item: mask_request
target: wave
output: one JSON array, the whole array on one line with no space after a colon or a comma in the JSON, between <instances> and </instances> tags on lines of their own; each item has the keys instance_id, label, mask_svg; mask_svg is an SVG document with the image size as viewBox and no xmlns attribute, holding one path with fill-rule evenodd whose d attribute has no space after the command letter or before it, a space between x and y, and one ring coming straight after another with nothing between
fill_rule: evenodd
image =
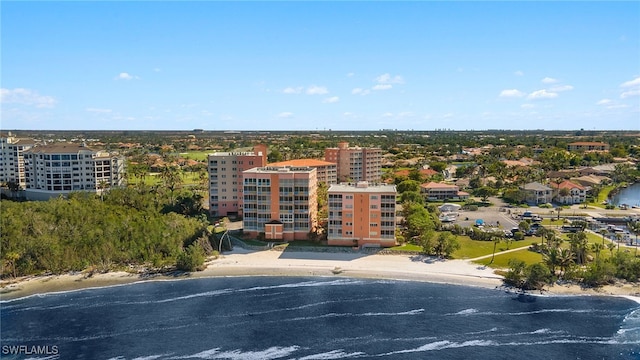
<instances>
[{"instance_id":1,"label":"wave","mask_svg":"<svg viewBox=\"0 0 640 360\"><path fill-rule=\"evenodd\" d=\"M317 354L309 355L297 359L300 360L326 360L337 359L350 358L359 357L367 354L360 352L356 352L348 353L340 349L338 350L334 350L327 352Z\"/></svg>"},{"instance_id":2,"label":"wave","mask_svg":"<svg viewBox=\"0 0 640 360\"><path fill-rule=\"evenodd\" d=\"M581 313L593 315L604 315L609 316L613 314L618 314L619 312L608 310L580 309L543 309L530 311L518 312L504 312L506 313L487 311L480 311L476 309L467 309L454 313L445 314L445 316L452 316L459 315L468 316L472 315L477 316L516 316L531 315L547 313L574 313L579 314Z\"/></svg>"},{"instance_id":3,"label":"wave","mask_svg":"<svg viewBox=\"0 0 640 360\"><path fill-rule=\"evenodd\" d=\"M341 317L356 317L379 316L401 316L414 315L419 314L425 311L425 309L416 309L402 312L390 313L370 313L372 312L364 313L330 313L314 316L297 317L293 318L285 319L280 319L272 322L276 323L282 321L302 321L320 319L324 318Z\"/></svg>"},{"instance_id":4,"label":"wave","mask_svg":"<svg viewBox=\"0 0 640 360\"><path fill-rule=\"evenodd\" d=\"M296 345L284 347L275 346L263 350L255 351L243 351L239 349L228 351L223 351L219 348L210 349L195 354L168 358L171 359L190 359L194 358L201 359L220 359L265 360L276 359L286 357L301 349L301 347Z\"/></svg>"}]
</instances>

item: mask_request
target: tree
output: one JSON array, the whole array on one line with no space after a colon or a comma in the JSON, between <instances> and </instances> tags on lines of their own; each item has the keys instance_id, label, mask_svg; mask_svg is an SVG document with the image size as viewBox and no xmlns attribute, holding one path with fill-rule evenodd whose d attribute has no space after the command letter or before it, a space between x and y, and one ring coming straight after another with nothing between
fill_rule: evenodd
<instances>
[{"instance_id":1,"label":"tree","mask_svg":"<svg viewBox=\"0 0 640 360\"><path fill-rule=\"evenodd\" d=\"M195 243L192 244L179 254L177 259L176 266L179 270L192 272L198 270L204 263L205 257L203 249Z\"/></svg>"},{"instance_id":2,"label":"tree","mask_svg":"<svg viewBox=\"0 0 640 360\"><path fill-rule=\"evenodd\" d=\"M555 269L558 264L559 266L559 252L558 248L552 247L547 250L543 255L543 260L544 262L547 266L552 274L555 274Z\"/></svg>"},{"instance_id":3,"label":"tree","mask_svg":"<svg viewBox=\"0 0 640 360\"><path fill-rule=\"evenodd\" d=\"M575 256L575 260L577 264L583 264L586 262L586 258L588 246L587 237L584 232L577 232L569 235L570 241L570 247L572 252Z\"/></svg>"},{"instance_id":4,"label":"tree","mask_svg":"<svg viewBox=\"0 0 640 360\"><path fill-rule=\"evenodd\" d=\"M597 243L593 243L591 246L592 250L594 253L596 257L596 261L599 261L599 257L600 253L604 248L605 247L601 244Z\"/></svg>"},{"instance_id":5,"label":"tree","mask_svg":"<svg viewBox=\"0 0 640 360\"><path fill-rule=\"evenodd\" d=\"M419 194L420 188L420 184L418 181L412 180L405 180L398 184L397 187L397 192L401 194L408 191L413 192L418 192Z\"/></svg>"},{"instance_id":6,"label":"tree","mask_svg":"<svg viewBox=\"0 0 640 360\"><path fill-rule=\"evenodd\" d=\"M561 207L556 207L556 209L555 209L557 213L557 220L561 219L560 218L560 212L564 209Z\"/></svg>"},{"instance_id":7,"label":"tree","mask_svg":"<svg viewBox=\"0 0 640 360\"><path fill-rule=\"evenodd\" d=\"M13 277L16 278L16 263L21 257L21 255L17 252L8 252L5 256L5 260L12 270Z\"/></svg>"},{"instance_id":8,"label":"tree","mask_svg":"<svg viewBox=\"0 0 640 360\"><path fill-rule=\"evenodd\" d=\"M526 272L526 279L524 285L524 289L533 290L533 289L538 290L542 289L544 285L548 282L551 276L548 268L538 262L527 267Z\"/></svg>"},{"instance_id":9,"label":"tree","mask_svg":"<svg viewBox=\"0 0 640 360\"><path fill-rule=\"evenodd\" d=\"M100 193L101 200L104 201L104 194L105 190L109 188L110 184L106 181L105 180L101 180L97 185L97 187Z\"/></svg>"},{"instance_id":10,"label":"tree","mask_svg":"<svg viewBox=\"0 0 640 360\"><path fill-rule=\"evenodd\" d=\"M605 236L608 232L608 230L606 229L599 229L598 232L599 233L602 235L602 244L604 247L605 243Z\"/></svg>"},{"instance_id":11,"label":"tree","mask_svg":"<svg viewBox=\"0 0 640 360\"><path fill-rule=\"evenodd\" d=\"M559 265L563 274L565 274L567 269L573 262L573 255L570 249L560 249L559 258L558 256Z\"/></svg>"},{"instance_id":12,"label":"tree","mask_svg":"<svg viewBox=\"0 0 640 360\"><path fill-rule=\"evenodd\" d=\"M494 262L495 256L496 248L498 244L502 239L504 236L504 234L503 233L493 232L490 236L491 241L493 241L493 249L492 256L491 260L489 264L491 264Z\"/></svg>"},{"instance_id":13,"label":"tree","mask_svg":"<svg viewBox=\"0 0 640 360\"><path fill-rule=\"evenodd\" d=\"M490 196L494 196L498 193L497 192L496 190L487 186L482 186L474 191L475 196L480 196L483 202L487 202L487 201Z\"/></svg>"},{"instance_id":14,"label":"tree","mask_svg":"<svg viewBox=\"0 0 640 360\"><path fill-rule=\"evenodd\" d=\"M411 202L411 203L420 204L424 204L424 199L420 193L413 191L407 191L402 193L400 197L400 201L404 204Z\"/></svg>"},{"instance_id":15,"label":"tree","mask_svg":"<svg viewBox=\"0 0 640 360\"><path fill-rule=\"evenodd\" d=\"M460 248L460 244L457 240L457 237L453 235L449 232L441 232L438 236L436 241L435 250L436 255L441 257L445 257L447 258L451 256L451 254Z\"/></svg>"}]
</instances>

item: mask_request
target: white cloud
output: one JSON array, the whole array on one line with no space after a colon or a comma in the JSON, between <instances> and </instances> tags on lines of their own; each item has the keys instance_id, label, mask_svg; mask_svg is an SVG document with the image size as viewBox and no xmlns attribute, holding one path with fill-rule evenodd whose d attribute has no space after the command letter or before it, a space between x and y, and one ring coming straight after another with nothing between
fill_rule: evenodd
<instances>
[{"instance_id":1,"label":"white cloud","mask_svg":"<svg viewBox=\"0 0 640 360\"><path fill-rule=\"evenodd\" d=\"M524 74L524 72L519 70L517 71L516 72L515 70L514 75L519 76L523 76Z\"/></svg>"},{"instance_id":2,"label":"white cloud","mask_svg":"<svg viewBox=\"0 0 640 360\"><path fill-rule=\"evenodd\" d=\"M390 84L377 84L371 89L376 90L387 90L392 88L392 85Z\"/></svg>"},{"instance_id":3,"label":"white cloud","mask_svg":"<svg viewBox=\"0 0 640 360\"><path fill-rule=\"evenodd\" d=\"M161 69L159 68L154 68L153 71L156 72L161 72Z\"/></svg>"},{"instance_id":4,"label":"white cloud","mask_svg":"<svg viewBox=\"0 0 640 360\"><path fill-rule=\"evenodd\" d=\"M19 88L12 89L0 88L0 103L13 103L34 106L38 108L53 108L58 101L52 96L41 95L31 89Z\"/></svg>"},{"instance_id":5,"label":"white cloud","mask_svg":"<svg viewBox=\"0 0 640 360\"><path fill-rule=\"evenodd\" d=\"M519 106L523 109L531 109L535 107L535 105L526 103Z\"/></svg>"},{"instance_id":6,"label":"white cloud","mask_svg":"<svg viewBox=\"0 0 640 360\"><path fill-rule=\"evenodd\" d=\"M415 113L411 112L405 111L407 112L400 112L398 115L399 118L403 118L412 117L415 115L413 114Z\"/></svg>"},{"instance_id":7,"label":"white cloud","mask_svg":"<svg viewBox=\"0 0 640 360\"><path fill-rule=\"evenodd\" d=\"M570 85L555 85L557 86L552 86L549 90L552 92L558 92L569 91L574 89L574 87Z\"/></svg>"},{"instance_id":8,"label":"white cloud","mask_svg":"<svg viewBox=\"0 0 640 360\"><path fill-rule=\"evenodd\" d=\"M500 92L499 97L514 98L514 97L517 98L522 97L526 94L516 89L507 89Z\"/></svg>"},{"instance_id":9,"label":"white cloud","mask_svg":"<svg viewBox=\"0 0 640 360\"><path fill-rule=\"evenodd\" d=\"M623 83L619 86L625 88L631 87L635 87L640 86L640 77L638 77L634 79Z\"/></svg>"},{"instance_id":10,"label":"white cloud","mask_svg":"<svg viewBox=\"0 0 640 360\"><path fill-rule=\"evenodd\" d=\"M393 113L387 112L383 113L381 116L384 118L389 118L393 117Z\"/></svg>"},{"instance_id":11,"label":"white cloud","mask_svg":"<svg viewBox=\"0 0 640 360\"><path fill-rule=\"evenodd\" d=\"M544 89L540 90L535 91L528 95L528 99L536 100L541 99L548 99L557 98L559 94L552 92L550 92Z\"/></svg>"},{"instance_id":12,"label":"white cloud","mask_svg":"<svg viewBox=\"0 0 640 360\"><path fill-rule=\"evenodd\" d=\"M356 73L350 72L345 76L349 77L353 77L355 74Z\"/></svg>"},{"instance_id":13,"label":"white cloud","mask_svg":"<svg viewBox=\"0 0 640 360\"><path fill-rule=\"evenodd\" d=\"M444 119L449 119L454 117L454 114L452 113L446 113L441 117Z\"/></svg>"},{"instance_id":14,"label":"white cloud","mask_svg":"<svg viewBox=\"0 0 640 360\"><path fill-rule=\"evenodd\" d=\"M370 92L370 90L366 89L358 88L354 88L351 92L352 94L357 95L368 95Z\"/></svg>"},{"instance_id":15,"label":"white cloud","mask_svg":"<svg viewBox=\"0 0 640 360\"><path fill-rule=\"evenodd\" d=\"M600 100L595 104L600 105L607 105L612 103L613 101L609 99L604 99Z\"/></svg>"},{"instance_id":16,"label":"white cloud","mask_svg":"<svg viewBox=\"0 0 640 360\"><path fill-rule=\"evenodd\" d=\"M306 91L307 94L312 95L323 95L328 93L329 92L326 87L322 87L313 85L309 87L308 87Z\"/></svg>"},{"instance_id":17,"label":"white cloud","mask_svg":"<svg viewBox=\"0 0 640 360\"><path fill-rule=\"evenodd\" d=\"M553 78L547 77L544 78L540 81L545 84L550 84L557 83L558 81L558 80Z\"/></svg>"},{"instance_id":18,"label":"white cloud","mask_svg":"<svg viewBox=\"0 0 640 360\"><path fill-rule=\"evenodd\" d=\"M283 90L283 93L288 94L298 94L302 92L303 91L303 87L288 87Z\"/></svg>"},{"instance_id":19,"label":"white cloud","mask_svg":"<svg viewBox=\"0 0 640 360\"><path fill-rule=\"evenodd\" d=\"M339 102L339 97L337 96L332 96L334 97L325 98L323 101L323 103L335 103Z\"/></svg>"},{"instance_id":20,"label":"white cloud","mask_svg":"<svg viewBox=\"0 0 640 360\"><path fill-rule=\"evenodd\" d=\"M355 115L351 112L345 112L344 111L343 116L348 117Z\"/></svg>"},{"instance_id":21,"label":"white cloud","mask_svg":"<svg viewBox=\"0 0 640 360\"><path fill-rule=\"evenodd\" d=\"M620 96L620 97L624 99L630 97L640 96L640 87L639 89L635 89L628 91L623 92Z\"/></svg>"},{"instance_id":22,"label":"white cloud","mask_svg":"<svg viewBox=\"0 0 640 360\"><path fill-rule=\"evenodd\" d=\"M112 111L111 109L93 108L87 108L85 109L87 112L98 113L111 113Z\"/></svg>"},{"instance_id":23,"label":"white cloud","mask_svg":"<svg viewBox=\"0 0 640 360\"><path fill-rule=\"evenodd\" d=\"M291 118L293 117L293 113L291 112L282 112L277 115L278 118Z\"/></svg>"},{"instance_id":24,"label":"white cloud","mask_svg":"<svg viewBox=\"0 0 640 360\"><path fill-rule=\"evenodd\" d=\"M403 77L398 75L394 76L391 75L387 73L385 73L375 78L375 81L380 84L401 84L405 83Z\"/></svg>"},{"instance_id":25,"label":"white cloud","mask_svg":"<svg viewBox=\"0 0 640 360\"><path fill-rule=\"evenodd\" d=\"M115 80L126 80L139 79L139 77L134 75L132 75L126 72L122 72L115 77Z\"/></svg>"}]
</instances>

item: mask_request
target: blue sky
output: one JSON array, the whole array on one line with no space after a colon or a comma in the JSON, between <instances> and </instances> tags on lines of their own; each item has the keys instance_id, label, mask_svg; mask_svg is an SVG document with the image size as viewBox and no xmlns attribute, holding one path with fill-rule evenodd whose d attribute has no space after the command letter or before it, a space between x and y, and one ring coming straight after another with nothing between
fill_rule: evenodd
<instances>
[{"instance_id":1,"label":"blue sky","mask_svg":"<svg viewBox=\"0 0 640 360\"><path fill-rule=\"evenodd\" d=\"M3 1L1 5L1 125L2 129L161 130L247 130L510 129L587 129L640 130L640 2L368 2L364 1L344 2L173 2L157 1L55 2Z\"/></svg>"}]
</instances>

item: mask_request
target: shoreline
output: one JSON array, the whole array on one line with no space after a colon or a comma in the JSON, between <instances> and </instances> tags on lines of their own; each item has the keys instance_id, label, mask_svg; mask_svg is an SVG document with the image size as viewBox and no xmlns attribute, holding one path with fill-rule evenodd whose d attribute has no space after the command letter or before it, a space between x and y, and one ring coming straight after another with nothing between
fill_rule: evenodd
<instances>
[{"instance_id":1,"label":"shoreline","mask_svg":"<svg viewBox=\"0 0 640 360\"><path fill-rule=\"evenodd\" d=\"M353 253L332 253L271 251L250 251L242 249L237 249L205 263L207 269L191 273L182 272L160 273L131 273L122 271L94 274L81 273L40 276L32 276L0 282L0 304L27 297L96 288L119 286L142 282L224 277L253 276L303 277L336 277L384 280L413 281L488 288L509 291L503 286L502 276L495 274L493 269L483 267L465 260L442 260L430 257L411 255L369 255ZM541 292L535 291L530 294L562 295L625 296L640 303L640 284L616 284L594 289L584 289L577 285L557 285L546 287Z\"/></svg>"}]
</instances>

